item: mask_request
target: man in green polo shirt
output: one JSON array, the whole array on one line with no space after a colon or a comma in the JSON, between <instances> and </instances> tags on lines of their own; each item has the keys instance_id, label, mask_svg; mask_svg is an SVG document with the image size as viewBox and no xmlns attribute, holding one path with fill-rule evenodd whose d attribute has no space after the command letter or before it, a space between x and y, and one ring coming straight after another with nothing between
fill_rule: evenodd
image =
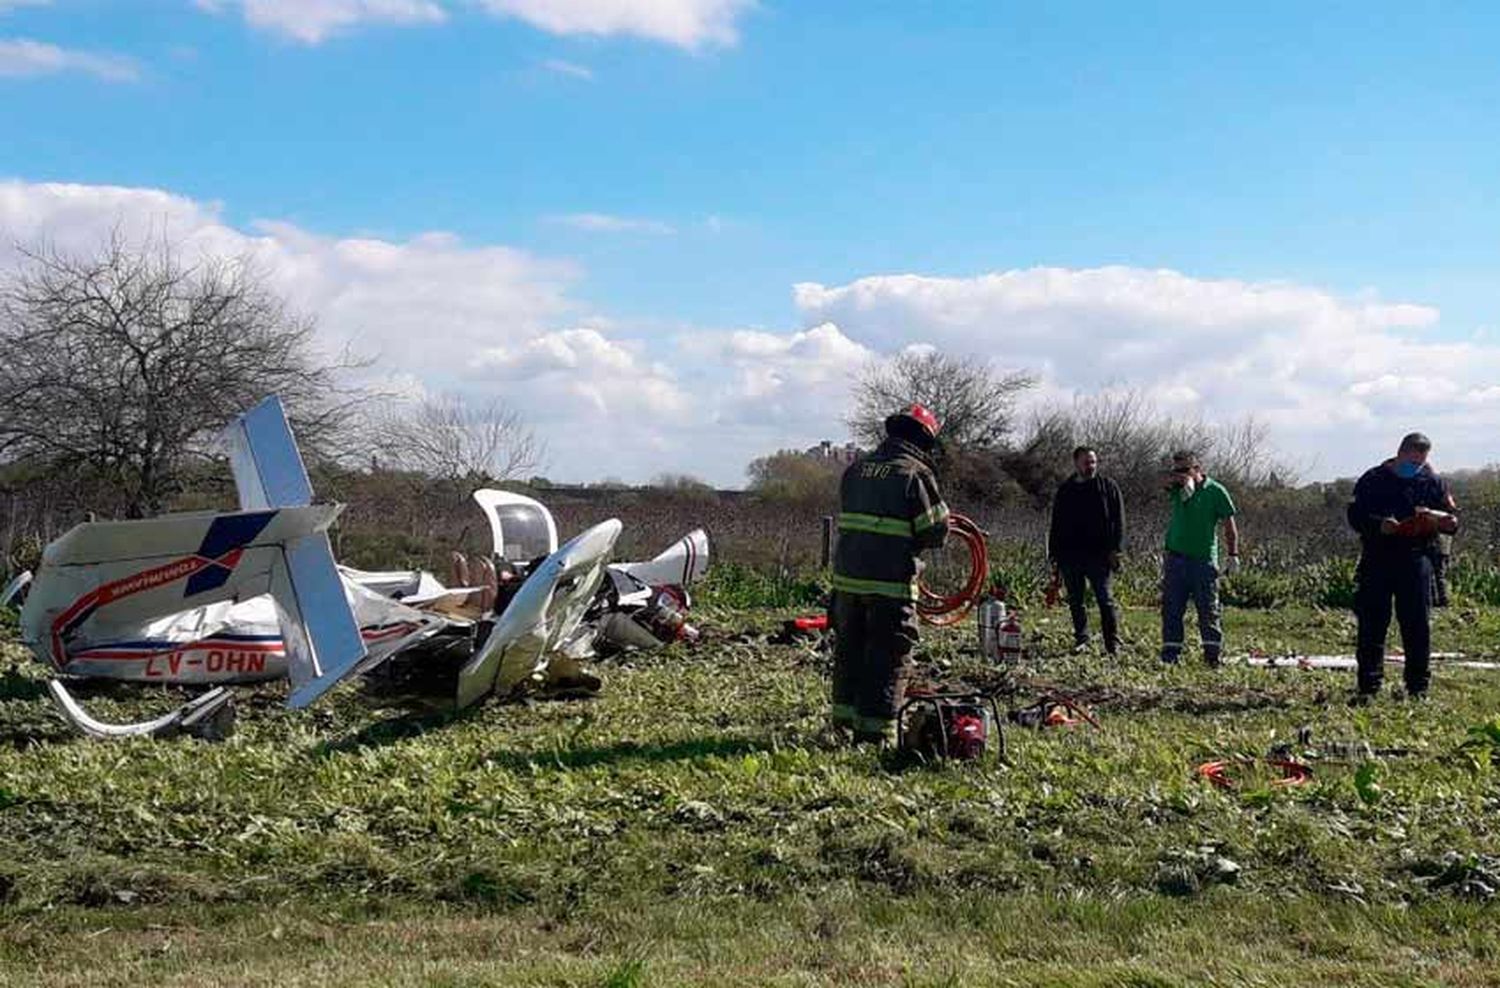
<instances>
[{"instance_id":1,"label":"man in green polo shirt","mask_svg":"<svg viewBox=\"0 0 1500 988\"><path fill-rule=\"evenodd\" d=\"M1167 481L1173 509L1166 536L1162 589L1162 663L1177 663L1184 646L1184 616L1189 599L1195 603L1205 662L1213 667L1220 663L1223 644L1218 586L1218 577L1232 575L1239 568L1236 510L1227 489L1204 473L1196 452L1182 451L1173 454L1173 465ZM1221 571L1217 535L1222 522L1228 556Z\"/></svg>"}]
</instances>

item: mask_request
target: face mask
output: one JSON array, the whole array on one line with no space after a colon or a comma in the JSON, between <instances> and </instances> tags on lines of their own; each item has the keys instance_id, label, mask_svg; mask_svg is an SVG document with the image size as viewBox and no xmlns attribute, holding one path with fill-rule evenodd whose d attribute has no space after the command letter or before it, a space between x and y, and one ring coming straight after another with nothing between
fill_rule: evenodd
<instances>
[{"instance_id":1,"label":"face mask","mask_svg":"<svg viewBox=\"0 0 1500 988\"><path fill-rule=\"evenodd\" d=\"M1417 476L1421 469L1421 465L1412 461L1402 460L1396 464L1396 472L1398 476L1404 479L1411 479Z\"/></svg>"},{"instance_id":2,"label":"face mask","mask_svg":"<svg viewBox=\"0 0 1500 988\"><path fill-rule=\"evenodd\" d=\"M1195 483L1191 476L1184 477L1181 487L1181 496L1184 500L1190 498L1193 494L1195 490Z\"/></svg>"}]
</instances>

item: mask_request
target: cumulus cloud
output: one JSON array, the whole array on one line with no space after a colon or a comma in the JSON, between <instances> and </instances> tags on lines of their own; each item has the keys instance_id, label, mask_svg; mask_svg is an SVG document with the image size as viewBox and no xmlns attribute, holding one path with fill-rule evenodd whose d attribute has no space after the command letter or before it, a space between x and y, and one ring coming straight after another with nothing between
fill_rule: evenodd
<instances>
[{"instance_id":1,"label":"cumulus cloud","mask_svg":"<svg viewBox=\"0 0 1500 988\"><path fill-rule=\"evenodd\" d=\"M727 371L727 386L716 390L712 418L720 424L759 427L785 434L787 444L798 444L843 434L838 425L847 408L852 380L865 365L877 358L876 352L848 338L833 323L824 323L798 332L783 333L749 330L699 334L680 340L683 351Z\"/></svg>"},{"instance_id":2,"label":"cumulus cloud","mask_svg":"<svg viewBox=\"0 0 1500 988\"><path fill-rule=\"evenodd\" d=\"M444 6L435 0L195 0L198 8L216 14L235 7L241 8L246 24L305 44L316 45L334 35L364 24L406 26L441 23L448 18Z\"/></svg>"},{"instance_id":3,"label":"cumulus cloud","mask_svg":"<svg viewBox=\"0 0 1500 988\"><path fill-rule=\"evenodd\" d=\"M1500 341L1443 331L1433 307L1334 294L1300 285L1194 278L1178 272L1126 268L1017 270L970 278L874 276L840 286L796 285L794 296L804 329L630 329L613 323L574 297L584 273L573 263L502 245L470 244L439 231L404 239L337 236L274 220L231 225L218 204L151 189L0 181L0 272L17 262L12 245L47 240L67 250L91 250L115 228L131 238L162 235L186 252L249 257L291 304L317 318L323 344L379 358L370 378L403 393L463 391L477 398L503 397L525 412L553 452L549 472L562 479L645 478L666 471L685 471L725 484L739 483L748 460L771 451L842 437L850 384L862 367L910 348L930 346L1040 373L1039 397L1058 400L1108 387L1138 388L1169 412L1223 421L1253 413L1273 428L1276 442L1317 477L1352 473L1385 454L1398 436L1417 427L1435 437L1439 464L1479 465L1494 459L1493 435L1500 416Z\"/></svg>"},{"instance_id":4,"label":"cumulus cloud","mask_svg":"<svg viewBox=\"0 0 1500 988\"><path fill-rule=\"evenodd\" d=\"M220 206L153 189L12 181L0 183L0 264L14 264L13 245L48 241L68 251L90 250L114 228L132 240L163 237L188 254L247 257L291 304L318 317L323 338L330 346L347 347L409 372L439 374L484 347L533 335L576 311L566 292L580 274L574 265L507 247L467 245L447 234L429 233L403 241L321 235L283 222L259 221L242 230L223 221Z\"/></svg>"},{"instance_id":5,"label":"cumulus cloud","mask_svg":"<svg viewBox=\"0 0 1500 988\"><path fill-rule=\"evenodd\" d=\"M504 397L533 422L552 452L550 470L563 479L591 480L607 474L642 480L675 466L678 456L693 457L692 444L723 445L712 435L684 432L701 422L700 397L681 384L669 363L652 355L649 342L625 337L569 295L583 274L575 264L504 246L467 244L446 233L430 233L403 240L331 236L283 222L260 221L241 227L226 222L220 205L154 189L0 180L0 274L18 264L17 245L51 244L65 251L95 250L115 229L132 242L155 236L171 242L182 255L247 257L290 304L317 319L320 343L331 353L350 347L356 355L375 358L363 381L382 390L408 395L461 391L477 398ZM759 449L713 450L726 464L717 479L736 482L746 459Z\"/></svg>"},{"instance_id":6,"label":"cumulus cloud","mask_svg":"<svg viewBox=\"0 0 1500 988\"><path fill-rule=\"evenodd\" d=\"M494 14L520 19L546 32L563 35L632 35L692 50L713 46L729 46L738 42L738 19L754 5L751 0L589 0L481 0L482 6Z\"/></svg>"},{"instance_id":7,"label":"cumulus cloud","mask_svg":"<svg viewBox=\"0 0 1500 988\"><path fill-rule=\"evenodd\" d=\"M659 220L618 216L609 214L585 212L561 215L551 219L554 223L574 229L588 232L607 233L641 233L657 235L669 235L676 232L675 227Z\"/></svg>"},{"instance_id":8,"label":"cumulus cloud","mask_svg":"<svg viewBox=\"0 0 1500 988\"><path fill-rule=\"evenodd\" d=\"M634 36L694 51L714 46L731 46L738 41L738 19L753 6L753 0L477 0L479 7L496 17L518 20L553 35ZM247 24L305 44L319 44L333 35L366 24L409 26L444 22L459 3L455 0L194 0L198 7L213 14L240 7ZM583 67L561 62L573 71Z\"/></svg>"},{"instance_id":9,"label":"cumulus cloud","mask_svg":"<svg viewBox=\"0 0 1500 988\"><path fill-rule=\"evenodd\" d=\"M85 51L60 47L49 43L23 38L0 39L0 77L32 77L74 72L90 75L107 82L131 82L140 79L140 69L136 60L123 55Z\"/></svg>"},{"instance_id":10,"label":"cumulus cloud","mask_svg":"<svg viewBox=\"0 0 1500 988\"><path fill-rule=\"evenodd\" d=\"M1280 445L1321 473L1350 472L1419 421L1446 438L1449 459L1478 464L1494 457L1486 446L1496 423L1474 417L1474 405L1487 403L1500 362L1500 348L1477 340L1453 341L1438 338L1436 308L1363 297L1347 298L1303 285L1194 278L1176 271L1106 267L1093 269L1033 268L959 279L905 275L869 277L838 287L802 283L794 289L794 300L808 323L834 321L854 340L882 351L920 340L954 352L981 354L1005 366L1038 370L1048 397L1126 384L1143 390L1167 410L1222 420L1253 414L1271 426Z\"/></svg>"},{"instance_id":11,"label":"cumulus cloud","mask_svg":"<svg viewBox=\"0 0 1500 988\"><path fill-rule=\"evenodd\" d=\"M542 334L517 345L490 348L477 355L469 370L470 385L482 385L486 392L504 395L546 434L552 452L575 478L598 479L609 476L640 480L668 469L678 462L683 429L697 418L697 401L680 386L672 367L650 359L643 341L610 338L597 328L582 326Z\"/></svg>"}]
</instances>

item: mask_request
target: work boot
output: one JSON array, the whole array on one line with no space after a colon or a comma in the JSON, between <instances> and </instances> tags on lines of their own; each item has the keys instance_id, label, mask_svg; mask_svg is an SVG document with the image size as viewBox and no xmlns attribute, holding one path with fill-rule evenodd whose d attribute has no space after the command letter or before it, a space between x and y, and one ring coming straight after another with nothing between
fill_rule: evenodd
<instances>
[{"instance_id":1,"label":"work boot","mask_svg":"<svg viewBox=\"0 0 1500 988\"><path fill-rule=\"evenodd\" d=\"M858 721L858 715L852 705L835 703L831 706L830 723L835 729L852 731L856 729Z\"/></svg>"},{"instance_id":2,"label":"work boot","mask_svg":"<svg viewBox=\"0 0 1500 988\"><path fill-rule=\"evenodd\" d=\"M1377 697L1377 693L1373 691L1367 691L1361 690L1352 695L1348 701L1348 706L1353 707L1366 707L1372 704Z\"/></svg>"}]
</instances>

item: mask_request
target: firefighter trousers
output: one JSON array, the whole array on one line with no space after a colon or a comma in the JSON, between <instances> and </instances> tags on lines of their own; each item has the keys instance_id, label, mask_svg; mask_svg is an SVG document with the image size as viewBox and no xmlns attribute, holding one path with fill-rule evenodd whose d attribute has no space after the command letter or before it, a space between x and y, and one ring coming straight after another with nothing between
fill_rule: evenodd
<instances>
[{"instance_id":1,"label":"firefighter trousers","mask_svg":"<svg viewBox=\"0 0 1500 988\"><path fill-rule=\"evenodd\" d=\"M918 640L916 609L913 601L871 594L856 594L834 591L830 613L835 638L832 695L832 716L836 725L850 728L859 736L891 738L894 734L897 714L904 699L910 655Z\"/></svg>"}]
</instances>

